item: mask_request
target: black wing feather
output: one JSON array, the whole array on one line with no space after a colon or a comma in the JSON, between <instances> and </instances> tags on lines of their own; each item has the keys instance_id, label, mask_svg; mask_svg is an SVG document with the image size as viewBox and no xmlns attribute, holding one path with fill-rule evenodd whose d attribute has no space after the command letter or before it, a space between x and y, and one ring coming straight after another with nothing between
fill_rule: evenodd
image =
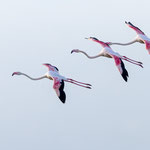
<instances>
[{"instance_id":1,"label":"black wing feather","mask_svg":"<svg viewBox=\"0 0 150 150\"><path fill-rule=\"evenodd\" d=\"M129 77L127 70L126 71L125 66L122 60L120 58L121 63L121 67L123 71L121 75L122 75L123 79L127 82L128 78L126 77Z\"/></svg>"},{"instance_id":2,"label":"black wing feather","mask_svg":"<svg viewBox=\"0 0 150 150\"><path fill-rule=\"evenodd\" d=\"M63 92L64 86L64 81L63 80L59 83L61 83L61 85L59 89L60 94L59 98L63 104L64 102L65 104L66 99L66 95L64 91Z\"/></svg>"}]
</instances>

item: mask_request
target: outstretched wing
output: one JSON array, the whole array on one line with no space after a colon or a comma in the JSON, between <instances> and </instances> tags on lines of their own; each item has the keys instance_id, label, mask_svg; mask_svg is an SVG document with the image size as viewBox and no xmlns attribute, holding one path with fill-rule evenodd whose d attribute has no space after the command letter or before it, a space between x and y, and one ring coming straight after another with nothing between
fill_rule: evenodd
<instances>
[{"instance_id":1,"label":"outstretched wing","mask_svg":"<svg viewBox=\"0 0 150 150\"><path fill-rule=\"evenodd\" d=\"M143 31L141 31L138 27L134 26L131 22L125 22L129 27L136 31L137 34L141 34L145 35Z\"/></svg>"},{"instance_id":2,"label":"outstretched wing","mask_svg":"<svg viewBox=\"0 0 150 150\"><path fill-rule=\"evenodd\" d=\"M135 30L138 35L140 40L142 40L142 42L144 42L146 46L147 51L148 49L149 55L150 53L150 39L146 36L144 32L139 29L139 28L135 26L131 23L129 22L125 22L128 26L134 30Z\"/></svg>"},{"instance_id":3,"label":"outstretched wing","mask_svg":"<svg viewBox=\"0 0 150 150\"><path fill-rule=\"evenodd\" d=\"M115 62L115 63L120 73L125 81L127 82L128 78L126 77L128 77L128 73L126 69L125 70L125 66L122 60L120 60L122 59L114 55L110 55L114 58Z\"/></svg>"},{"instance_id":4,"label":"outstretched wing","mask_svg":"<svg viewBox=\"0 0 150 150\"><path fill-rule=\"evenodd\" d=\"M57 96L58 96L62 103L65 103L66 97L66 95L64 91L63 92L64 86L64 81L57 78L54 78L54 82L53 87L56 92Z\"/></svg>"}]
</instances>

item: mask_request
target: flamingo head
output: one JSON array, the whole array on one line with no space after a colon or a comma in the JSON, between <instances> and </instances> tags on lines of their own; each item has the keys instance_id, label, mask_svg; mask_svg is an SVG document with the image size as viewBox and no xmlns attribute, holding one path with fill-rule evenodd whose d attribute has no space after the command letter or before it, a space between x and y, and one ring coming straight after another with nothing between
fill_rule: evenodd
<instances>
[{"instance_id":1,"label":"flamingo head","mask_svg":"<svg viewBox=\"0 0 150 150\"><path fill-rule=\"evenodd\" d=\"M14 72L12 75L12 76L17 75L22 75L22 73L20 72Z\"/></svg>"},{"instance_id":2,"label":"flamingo head","mask_svg":"<svg viewBox=\"0 0 150 150\"><path fill-rule=\"evenodd\" d=\"M77 49L73 49L71 52L71 54L74 52L79 53L81 51Z\"/></svg>"},{"instance_id":3,"label":"flamingo head","mask_svg":"<svg viewBox=\"0 0 150 150\"><path fill-rule=\"evenodd\" d=\"M46 64L42 64L47 67L48 67L49 70L54 70L52 71L56 70L54 71L59 71L57 67L50 65L52 64L44 63Z\"/></svg>"},{"instance_id":4,"label":"flamingo head","mask_svg":"<svg viewBox=\"0 0 150 150\"><path fill-rule=\"evenodd\" d=\"M86 39L94 41L100 41L96 38L94 37L90 37L88 38L84 38Z\"/></svg>"}]
</instances>

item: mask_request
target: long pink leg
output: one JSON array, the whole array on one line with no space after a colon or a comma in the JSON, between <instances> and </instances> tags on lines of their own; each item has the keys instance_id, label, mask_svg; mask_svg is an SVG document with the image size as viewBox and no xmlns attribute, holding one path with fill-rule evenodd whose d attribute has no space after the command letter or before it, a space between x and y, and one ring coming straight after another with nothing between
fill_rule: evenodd
<instances>
[{"instance_id":1,"label":"long pink leg","mask_svg":"<svg viewBox=\"0 0 150 150\"><path fill-rule=\"evenodd\" d=\"M91 89L91 87L82 85L75 83L72 81L64 80L64 81L77 85L82 87Z\"/></svg>"},{"instance_id":2,"label":"long pink leg","mask_svg":"<svg viewBox=\"0 0 150 150\"><path fill-rule=\"evenodd\" d=\"M142 64L141 64L134 62L131 61L126 59L127 58L122 58L122 59L134 64L139 66L143 68Z\"/></svg>"},{"instance_id":3,"label":"long pink leg","mask_svg":"<svg viewBox=\"0 0 150 150\"><path fill-rule=\"evenodd\" d=\"M90 84L81 82L68 78L67 79L68 81L72 81L78 83L90 86L93 86Z\"/></svg>"},{"instance_id":4,"label":"long pink leg","mask_svg":"<svg viewBox=\"0 0 150 150\"><path fill-rule=\"evenodd\" d=\"M125 58L131 61L136 62L142 64L144 63L137 61L136 61L125 56L122 57Z\"/></svg>"}]
</instances>

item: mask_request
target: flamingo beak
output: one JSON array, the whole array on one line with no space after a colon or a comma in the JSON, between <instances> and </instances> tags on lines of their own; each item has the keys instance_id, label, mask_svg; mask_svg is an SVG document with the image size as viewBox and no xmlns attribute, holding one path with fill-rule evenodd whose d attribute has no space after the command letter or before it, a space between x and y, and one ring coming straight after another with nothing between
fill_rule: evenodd
<instances>
[{"instance_id":1,"label":"flamingo beak","mask_svg":"<svg viewBox=\"0 0 150 150\"><path fill-rule=\"evenodd\" d=\"M74 51L73 49L71 52L71 55Z\"/></svg>"},{"instance_id":2,"label":"flamingo beak","mask_svg":"<svg viewBox=\"0 0 150 150\"><path fill-rule=\"evenodd\" d=\"M13 76L17 74L15 71L12 75Z\"/></svg>"},{"instance_id":3,"label":"flamingo beak","mask_svg":"<svg viewBox=\"0 0 150 150\"><path fill-rule=\"evenodd\" d=\"M88 40L91 38L84 38Z\"/></svg>"}]
</instances>

